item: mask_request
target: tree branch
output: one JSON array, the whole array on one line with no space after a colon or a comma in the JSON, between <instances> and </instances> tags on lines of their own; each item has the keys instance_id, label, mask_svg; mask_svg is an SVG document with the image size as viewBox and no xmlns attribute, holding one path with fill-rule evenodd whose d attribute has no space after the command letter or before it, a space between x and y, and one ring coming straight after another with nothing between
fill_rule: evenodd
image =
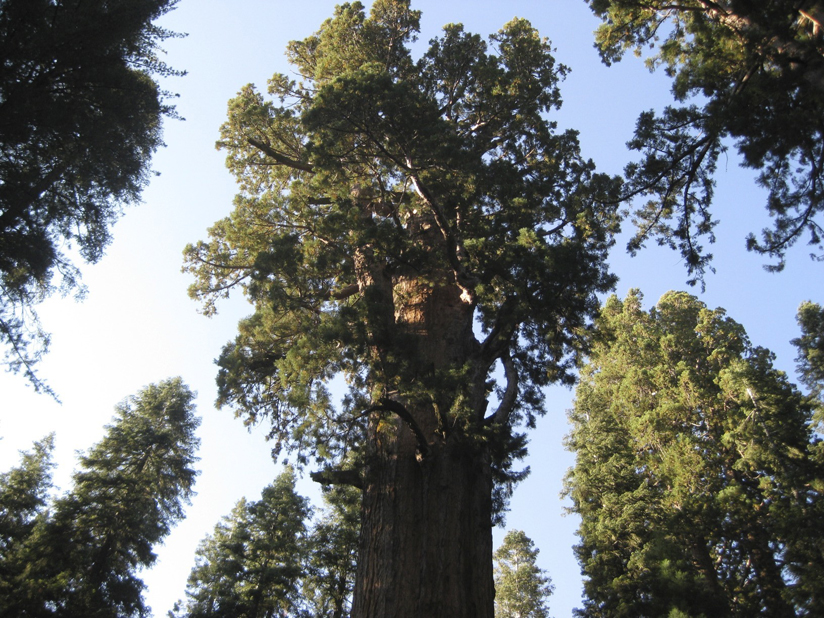
<instances>
[{"instance_id":1,"label":"tree branch","mask_svg":"<svg viewBox=\"0 0 824 618\"><path fill-rule=\"evenodd\" d=\"M314 167L310 164L301 162L291 158L275 150L269 145L250 137L245 141L250 145L256 148L274 160L278 163L299 171L314 172Z\"/></svg>"},{"instance_id":2,"label":"tree branch","mask_svg":"<svg viewBox=\"0 0 824 618\"><path fill-rule=\"evenodd\" d=\"M506 345L514 333L516 328L509 319L517 303L517 299L514 295L510 295L504 300L499 309L493 326L490 332L481 344L481 348L480 353L482 358L487 359L490 364L498 357L501 356L502 349L502 345Z\"/></svg>"},{"instance_id":3,"label":"tree branch","mask_svg":"<svg viewBox=\"0 0 824 618\"><path fill-rule=\"evenodd\" d=\"M359 292L359 287L357 283L353 283L341 289L334 291L330 291L325 294L323 300L344 300Z\"/></svg>"},{"instance_id":4,"label":"tree branch","mask_svg":"<svg viewBox=\"0 0 824 618\"><path fill-rule=\"evenodd\" d=\"M483 424L486 425L507 423L517 400L519 378L517 370L511 357L508 352L500 357L504 368L507 381L507 385L502 399L498 407L494 413L484 419Z\"/></svg>"},{"instance_id":5,"label":"tree branch","mask_svg":"<svg viewBox=\"0 0 824 618\"><path fill-rule=\"evenodd\" d=\"M475 302L474 286L476 282L476 278L467 272L462 259L465 255L466 251L449 224L447 219L440 207L415 173L409 173L416 192L432 211L439 229L447 245L447 258L455 276L458 285L462 291L462 300L471 303ZM408 169L412 169L411 161L406 161Z\"/></svg>"},{"instance_id":6,"label":"tree branch","mask_svg":"<svg viewBox=\"0 0 824 618\"><path fill-rule=\"evenodd\" d=\"M310 477L313 481L323 485L347 485L355 487L361 490L364 490L364 482L359 471L352 469L344 470L329 468L323 470L310 473Z\"/></svg>"},{"instance_id":7,"label":"tree branch","mask_svg":"<svg viewBox=\"0 0 824 618\"><path fill-rule=\"evenodd\" d=\"M427 455L430 449L428 442L423 432L408 409L399 402L383 396L380 400L378 405L371 408L374 410L383 410L395 413L399 417L408 424L415 435L417 440L419 449L422 455Z\"/></svg>"}]
</instances>

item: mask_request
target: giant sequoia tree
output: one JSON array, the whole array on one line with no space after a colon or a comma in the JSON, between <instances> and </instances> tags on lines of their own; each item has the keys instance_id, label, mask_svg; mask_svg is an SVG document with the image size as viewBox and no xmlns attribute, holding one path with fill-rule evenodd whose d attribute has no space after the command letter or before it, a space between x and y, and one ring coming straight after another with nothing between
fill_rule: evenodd
<instances>
[{"instance_id":1,"label":"giant sequoia tree","mask_svg":"<svg viewBox=\"0 0 824 618\"><path fill-rule=\"evenodd\" d=\"M548 45L525 20L515 19L485 41L450 24L417 60L407 47L418 31L419 15L404 0L375 0L368 17L360 3L344 4L311 37L288 44L288 56L299 78L276 74L269 82L270 99L248 85L231 102L219 145L241 187L233 213L210 229L210 240L186 248L187 268L197 277L191 291L210 314L219 298L240 286L256 309L219 357L219 402L250 422L267 420L276 446L325 464L315 478L325 482L347 482L363 489L362 528L353 616L492 616L493 604L491 523L514 473L510 466L525 449L518 425L532 425L542 410L541 387L553 381L569 381L570 356L585 322L597 307L596 294L614 283L604 264L616 215L600 202L616 200L616 182L594 173L592 163L581 158L575 132L557 133L546 115L561 104L558 83L567 69L555 63ZM334 405L329 386L340 375L349 391L341 405Z\"/></svg>"},{"instance_id":2,"label":"giant sequoia tree","mask_svg":"<svg viewBox=\"0 0 824 618\"><path fill-rule=\"evenodd\" d=\"M73 248L88 262L98 261L110 239L110 228L124 204L136 201L149 178L149 158L161 144L161 117L175 113L154 78L175 73L157 58L158 43L173 35L152 22L173 8L178 0L4 0L0 1L0 243L0 343L5 349L5 362L12 371L22 370L37 388L42 387L33 368L49 342L34 313L34 306L51 292L78 290L79 272L66 249Z\"/></svg>"},{"instance_id":3,"label":"giant sequoia tree","mask_svg":"<svg viewBox=\"0 0 824 618\"><path fill-rule=\"evenodd\" d=\"M576 394L569 445L576 454L576 464L566 480L575 511L582 518L576 550L585 578L585 605L578 615L594 617L679 616L819 616L824 612L824 545L820 532L824 523L824 469L820 455L820 425L812 425L812 400L802 395L772 363L772 353L750 344L742 327L719 310L710 310L689 294L669 292L648 313L641 309L641 295L632 292L626 300L609 299L598 321L598 336Z\"/></svg>"},{"instance_id":4,"label":"giant sequoia tree","mask_svg":"<svg viewBox=\"0 0 824 618\"><path fill-rule=\"evenodd\" d=\"M649 236L680 250L693 276L701 277L711 257L701 245L702 236L711 240L715 221L710 210L717 159L733 142L747 167L759 171L758 183L768 191L767 209L775 224L758 238L751 233L747 247L777 259L771 268L781 269L787 249L804 237L822 255L824 196L824 10L819 0L774 0L766 3L741 0L586 0L604 23L597 32L597 44L606 63L618 61L629 48L640 54L647 47L654 49L647 62L651 69L662 66L672 78L676 105L658 114L650 110L640 116L631 147L644 153L642 160L627 167L630 193L648 195L652 199L636 213L638 232L629 247L636 251Z\"/></svg>"}]
</instances>

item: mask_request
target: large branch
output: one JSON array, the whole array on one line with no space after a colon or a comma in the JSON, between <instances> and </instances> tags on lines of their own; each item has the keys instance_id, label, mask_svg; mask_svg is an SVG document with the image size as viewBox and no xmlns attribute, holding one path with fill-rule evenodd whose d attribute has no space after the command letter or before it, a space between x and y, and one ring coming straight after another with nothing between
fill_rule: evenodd
<instances>
[{"instance_id":1,"label":"large branch","mask_svg":"<svg viewBox=\"0 0 824 618\"><path fill-rule=\"evenodd\" d=\"M439 205L416 174L409 174L416 192L427 205L434 215L436 223L446 243L447 251L447 258L455 276L458 285L462 291L462 298L465 302L474 303L475 299L474 285L478 281L467 270L463 261L466 251ZM407 161L407 168L412 169L411 161Z\"/></svg>"},{"instance_id":2,"label":"large branch","mask_svg":"<svg viewBox=\"0 0 824 618\"><path fill-rule=\"evenodd\" d=\"M518 392L518 372L510 355L506 353L501 358L505 373L507 384L504 394L498 407L494 413L484 419L484 425L499 424L506 424L512 411L516 404Z\"/></svg>"},{"instance_id":3,"label":"large branch","mask_svg":"<svg viewBox=\"0 0 824 618\"><path fill-rule=\"evenodd\" d=\"M423 432L412 415L406 407L397 401L385 397L380 399L379 404L371 409L376 410L383 410L393 412L400 418L409 425L416 437L420 453L425 456L429 451L429 444Z\"/></svg>"},{"instance_id":4,"label":"large branch","mask_svg":"<svg viewBox=\"0 0 824 618\"><path fill-rule=\"evenodd\" d=\"M359 471L351 469L344 470L327 468L323 470L310 473L310 477L313 481L323 485L347 485L355 487L362 490L364 489L364 481Z\"/></svg>"},{"instance_id":5,"label":"large branch","mask_svg":"<svg viewBox=\"0 0 824 618\"><path fill-rule=\"evenodd\" d=\"M504 301L498 310L492 329L482 343L480 352L481 356L491 364L496 358L500 357L516 331L517 325L511 317L517 303L517 298L513 295L509 295Z\"/></svg>"},{"instance_id":6,"label":"large branch","mask_svg":"<svg viewBox=\"0 0 824 618\"><path fill-rule=\"evenodd\" d=\"M267 144L251 137L247 137L247 143L256 148L272 159L277 163L299 171L314 172L314 167L310 164L293 159L277 151Z\"/></svg>"},{"instance_id":7,"label":"large branch","mask_svg":"<svg viewBox=\"0 0 824 618\"><path fill-rule=\"evenodd\" d=\"M359 287L357 283L353 283L335 291L328 291L324 296L324 300L344 300L358 293Z\"/></svg>"}]
</instances>

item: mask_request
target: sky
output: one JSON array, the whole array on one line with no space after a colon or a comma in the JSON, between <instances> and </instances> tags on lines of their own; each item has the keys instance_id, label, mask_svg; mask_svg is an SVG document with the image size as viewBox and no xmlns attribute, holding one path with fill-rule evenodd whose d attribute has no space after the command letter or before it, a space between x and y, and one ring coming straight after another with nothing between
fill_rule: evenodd
<instances>
[{"instance_id":1,"label":"sky","mask_svg":"<svg viewBox=\"0 0 824 618\"><path fill-rule=\"evenodd\" d=\"M262 91L273 72L290 72L283 53L288 41L309 36L331 13L336 2L323 0L181 0L178 8L162 20L161 25L189 36L165 42L166 62L189 75L164 82L164 87L179 93L178 111L186 120L165 122L165 147L154 156L153 167L159 173L143 193L143 203L128 208L114 228L114 240L101 262L81 268L88 292L84 300L56 297L44 302L39 311L44 327L52 334L51 350L38 371L60 397L61 403L33 392L22 376L0 373L0 471L17 464L20 452L51 432L56 432L55 483L67 491L77 455L101 439L117 403L148 384L179 375L197 394L201 444L197 492L184 520L157 550L157 565L141 574L148 587L145 597L157 616L163 616L183 594L197 544L242 496L255 500L281 469L272 461L263 426L249 431L227 410L215 410L214 360L235 333L237 321L251 310L241 296L222 303L215 317L204 318L186 292L191 279L181 272L183 246L205 238L208 227L230 212L235 185L214 145L229 101L244 84L256 83ZM487 36L515 16L527 18L556 47L556 58L572 70L562 87L564 106L553 118L561 127L579 130L583 155L594 160L600 171L618 174L634 155L626 150L639 111L663 107L670 99L667 77L651 73L632 55L612 67L603 66L592 43L597 23L583 0L499 1L413 1L413 7L423 11L419 50L448 23L463 23L467 30ZM717 272L707 277L705 291L689 289L710 307L722 307L747 329L752 341L777 353L776 366L794 376L795 350L788 341L799 334L794 315L802 300L824 301L820 291L823 265L810 261L806 245L791 250L786 271L775 275L764 270L765 259L744 250L744 237L769 223L764 213L765 195L754 184L752 171L740 169L733 149L719 162L714 213L719 220L714 265ZM547 389L547 412L530 436L529 477L516 490L505 527L524 531L540 550L538 565L548 572L556 588L549 607L556 618L568 617L581 602L581 576L572 552L577 519L566 515L560 493L564 474L575 460L562 446L574 392L560 386ZM687 273L679 254L653 246L631 259L624 250L626 234L612 253L611 266L620 278L615 292L623 297L630 288L641 288L648 308L669 289L686 289ZM317 499L319 490L305 478L298 491ZM499 544L506 530L495 529L495 544Z\"/></svg>"}]
</instances>

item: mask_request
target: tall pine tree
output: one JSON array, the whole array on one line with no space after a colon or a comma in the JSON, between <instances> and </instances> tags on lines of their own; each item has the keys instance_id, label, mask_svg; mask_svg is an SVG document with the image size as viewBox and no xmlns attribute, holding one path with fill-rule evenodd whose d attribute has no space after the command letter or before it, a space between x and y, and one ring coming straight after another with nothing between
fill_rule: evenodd
<instances>
[{"instance_id":1,"label":"tall pine tree","mask_svg":"<svg viewBox=\"0 0 824 618\"><path fill-rule=\"evenodd\" d=\"M183 507L193 493L195 452L199 442L194 433L200 421L194 416L193 393L177 378L147 387L115 408L117 413L104 438L80 459L80 470L74 474L72 490L42 508L43 493L51 487L43 473L46 442L36 448L37 458L24 457L23 467L0 478L3 522L8 521L6 497L21 484L15 482L23 469L32 480L29 501L17 501L15 518L24 522L5 538L0 569L9 576L4 580L0 616L114 617L150 615L141 595L144 585L137 571L154 563L153 547L169 534L172 526L184 516ZM34 481L39 474L39 487Z\"/></svg>"}]
</instances>

